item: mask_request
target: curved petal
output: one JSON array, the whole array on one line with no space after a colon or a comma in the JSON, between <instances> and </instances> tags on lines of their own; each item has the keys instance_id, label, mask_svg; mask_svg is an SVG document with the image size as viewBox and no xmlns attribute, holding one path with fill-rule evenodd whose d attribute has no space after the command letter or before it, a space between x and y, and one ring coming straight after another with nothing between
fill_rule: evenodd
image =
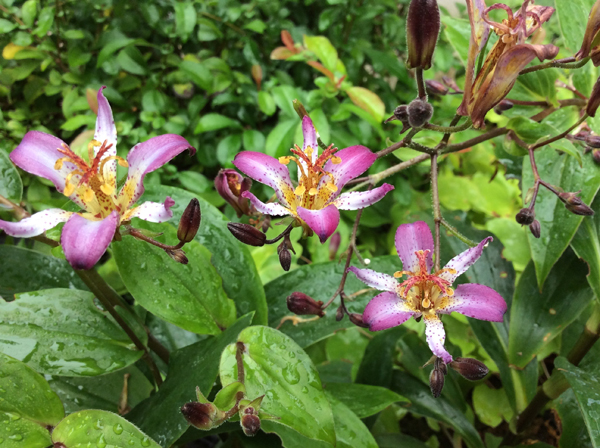
<instances>
[{"instance_id":1,"label":"curved petal","mask_svg":"<svg viewBox=\"0 0 600 448\"><path fill-rule=\"evenodd\" d=\"M372 190L361 192L348 192L341 195L331 202L329 203L335 205L338 209L345 210L356 210L364 208L377 202L383 198L388 192L393 190L394 186L387 184L383 184L383 185Z\"/></svg>"},{"instance_id":2,"label":"curved petal","mask_svg":"<svg viewBox=\"0 0 600 448\"><path fill-rule=\"evenodd\" d=\"M446 336L442 322L437 315L432 316L426 315L424 319L426 326L426 339L429 346L434 355L443 359L446 364L452 362L452 357L446 350L444 346Z\"/></svg>"},{"instance_id":3,"label":"curved petal","mask_svg":"<svg viewBox=\"0 0 600 448\"><path fill-rule=\"evenodd\" d=\"M128 221L135 217L151 222L161 223L167 221L172 218L173 212L170 208L176 203L171 197L167 197L164 203L159 203L147 201L143 203L139 206L129 210L122 218L122 221Z\"/></svg>"},{"instance_id":4,"label":"curved petal","mask_svg":"<svg viewBox=\"0 0 600 448\"><path fill-rule=\"evenodd\" d=\"M176 156L187 149L194 155L195 150L186 139L180 136L172 134L164 134L166 135L157 136L136 145L132 148L127 157L129 165L128 177L125 184L119 194L119 200L122 206L128 208L137 201L144 191L143 180L146 174L155 170L167 163Z\"/></svg>"},{"instance_id":5,"label":"curved petal","mask_svg":"<svg viewBox=\"0 0 600 448\"><path fill-rule=\"evenodd\" d=\"M594 40L600 29L600 2L596 1L590 12L587 23L581 48L575 55L578 61L579 60L588 56L589 56Z\"/></svg>"},{"instance_id":6,"label":"curved petal","mask_svg":"<svg viewBox=\"0 0 600 448\"><path fill-rule=\"evenodd\" d=\"M112 112L111 107L102 92L107 86L102 86L99 90L97 94L98 109L95 130L94 139L102 144L105 142L109 145L113 145L104 153L103 159L117 154L116 146L117 142L117 134ZM115 178L116 174L117 160L109 160L104 166L103 174L105 178ZM97 154L100 146L94 147L94 153Z\"/></svg>"},{"instance_id":7,"label":"curved petal","mask_svg":"<svg viewBox=\"0 0 600 448\"><path fill-rule=\"evenodd\" d=\"M387 274L381 273L368 269L361 269L351 266L347 271L353 272L357 278L367 285L381 291L395 292L398 284L395 278Z\"/></svg>"},{"instance_id":8,"label":"curved petal","mask_svg":"<svg viewBox=\"0 0 600 448\"><path fill-rule=\"evenodd\" d=\"M507 304L500 294L494 290L486 286L478 284L461 284L456 289L453 296L449 298L449 303L443 310L439 310L439 312L446 314L454 311L469 317L481 320L501 322L507 309Z\"/></svg>"},{"instance_id":9,"label":"curved petal","mask_svg":"<svg viewBox=\"0 0 600 448\"><path fill-rule=\"evenodd\" d=\"M341 163L334 164L331 159L326 162L324 166L325 171L332 174L334 184L338 187L338 191L341 191L345 184L350 180L364 173L376 160L377 156L367 148L360 145L344 148L334 154L341 159ZM323 176L320 182L319 186L330 181L329 176Z\"/></svg>"},{"instance_id":10,"label":"curved petal","mask_svg":"<svg viewBox=\"0 0 600 448\"><path fill-rule=\"evenodd\" d=\"M261 201L253 194L247 191L241 194L241 197L249 199L251 204L261 213L273 216L283 216L292 214L290 210L281 205L277 203L265 203Z\"/></svg>"},{"instance_id":11,"label":"curved petal","mask_svg":"<svg viewBox=\"0 0 600 448\"><path fill-rule=\"evenodd\" d=\"M240 170L255 180L269 186L274 189L280 203L288 208L295 198L287 166L282 164L276 159L268 155L261 153L248 151L244 151L236 155L232 163Z\"/></svg>"},{"instance_id":12,"label":"curved petal","mask_svg":"<svg viewBox=\"0 0 600 448\"><path fill-rule=\"evenodd\" d=\"M338 210L334 205L330 205L320 210L311 210L300 207L297 208L297 214L319 237L321 243L324 243L335 231L339 223L340 215Z\"/></svg>"},{"instance_id":13,"label":"curved petal","mask_svg":"<svg viewBox=\"0 0 600 448\"><path fill-rule=\"evenodd\" d=\"M4 230L9 235L22 238L27 238L39 235L45 231L52 228L62 222L66 222L73 213L58 209L46 209L18 222L10 222L0 220L0 229Z\"/></svg>"},{"instance_id":14,"label":"curved petal","mask_svg":"<svg viewBox=\"0 0 600 448\"><path fill-rule=\"evenodd\" d=\"M314 126L312 121L309 116L304 116L302 120L302 129L304 141L302 150L305 154L309 146L311 149L311 153L310 157L314 165L318 157L318 152L319 148L317 140L317 134ZM306 172L307 168L306 164L303 160L299 159L299 162L302 166ZM301 177L301 172L298 166L298 179L302 178Z\"/></svg>"},{"instance_id":15,"label":"curved petal","mask_svg":"<svg viewBox=\"0 0 600 448\"><path fill-rule=\"evenodd\" d=\"M367 305L363 314L363 321L368 324L371 331L380 331L400 325L416 314L406 306L405 302L398 297L397 294L390 292L384 292L374 297Z\"/></svg>"},{"instance_id":16,"label":"curved petal","mask_svg":"<svg viewBox=\"0 0 600 448\"><path fill-rule=\"evenodd\" d=\"M430 272L433 265L432 258L434 246L432 234L427 224L423 221L418 221L411 224L404 224L399 226L396 232L395 239L395 245L399 256L403 265L403 270L415 272L419 270L419 262L415 252L420 250L424 251L429 250L426 260L428 272Z\"/></svg>"},{"instance_id":17,"label":"curved petal","mask_svg":"<svg viewBox=\"0 0 600 448\"><path fill-rule=\"evenodd\" d=\"M470 248L451 259L443 269L454 269L456 273L451 273L447 271L442 272L439 277L453 283L457 277L463 273L473 264L477 261L482 254L483 250L493 239L492 237L487 237L479 243L476 247Z\"/></svg>"},{"instance_id":18,"label":"curved petal","mask_svg":"<svg viewBox=\"0 0 600 448\"><path fill-rule=\"evenodd\" d=\"M61 239L61 244L67 260L75 270L86 269L91 269L97 262L105 252L113 238L116 230L119 224L119 212L113 211L109 216L100 221L92 221L75 214L69 219L63 228Z\"/></svg>"}]
</instances>

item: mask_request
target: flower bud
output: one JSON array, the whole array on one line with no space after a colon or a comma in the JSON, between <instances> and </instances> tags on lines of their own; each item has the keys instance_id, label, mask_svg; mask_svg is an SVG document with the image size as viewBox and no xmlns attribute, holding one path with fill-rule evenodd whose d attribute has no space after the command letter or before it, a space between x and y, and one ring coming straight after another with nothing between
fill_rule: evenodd
<instances>
[{"instance_id":1,"label":"flower bud","mask_svg":"<svg viewBox=\"0 0 600 448\"><path fill-rule=\"evenodd\" d=\"M241 424L243 432L247 436L254 436L260 430L261 424L260 418L254 414L246 414L241 417Z\"/></svg>"},{"instance_id":2,"label":"flower bud","mask_svg":"<svg viewBox=\"0 0 600 448\"><path fill-rule=\"evenodd\" d=\"M425 83L426 89L428 94L433 95L443 96L447 94L449 90L447 86L442 83L438 81L432 80L426 80Z\"/></svg>"},{"instance_id":3,"label":"flower bud","mask_svg":"<svg viewBox=\"0 0 600 448\"><path fill-rule=\"evenodd\" d=\"M280 263L282 267L286 272L290 270L291 264L291 254L287 247L286 242L284 241L278 246L277 251Z\"/></svg>"},{"instance_id":4,"label":"flower bud","mask_svg":"<svg viewBox=\"0 0 600 448\"><path fill-rule=\"evenodd\" d=\"M463 93L463 91L459 88L454 79L448 76L444 75L442 78L443 83L451 89L457 92Z\"/></svg>"},{"instance_id":5,"label":"flower bud","mask_svg":"<svg viewBox=\"0 0 600 448\"><path fill-rule=\"evenodd\" d=\"M510 100L503 99L493 108L496 113L498 114L502 114L502 112L512 109L514 105Z\"/></svg>"},{"instance_id":6,"label":"flower bud","mask_svg":"<svg viewBox=\"0 0 600 448\"><path fill-rule=\"evenodd\" d=\"M408 122L412 128L419 128L426 124L431 118L433 114L433 106L427 102L417 98L410 103L408 107Z\"/></svg>"},{"instance_id":7,"label":"flower bud","mask_svg":"<svg viewBox=\"0 0 600 448\"><path fill-rule=\"evenodd\" d=\"M304 293L299 292L295 292L286 298L288 308L291 312L297 315L317 315L323 318L324 314L322 309L323 303L322 301L316 301L312 298Z\"/></svg>"},{"instance_id":8,"label":"flower bud","mask_svg":"<svg viewBox=\"0 0 600 448\"><path fill-rule=\"evenodd\" d=\"M354 325L365 328L369 328L368 324L364 322L363 317L363 315L358 313L349 313L348 318L349 316L349 319Z\"/></svg>"},{"instance_id":9,"label":"flower bud","mask_svg":"<svg viewBox=\"0 0 600 448\"><path fill-rule=\"evenodd\" d=\"M250 203L248 199L241 197L242 192L249 190L252 184L251 179L243 177L236 171L232 169L221 169L215 179L215 187L220 196L224 198L235 210L238 217L250 214Z\"/></svg>"},{"instance_id":10,"label":"flower bud","mask_svg":"<svg viewBox=\"0 0 600 448\"><path fill-rule=\"evenodd\" d=\"M188 264L189 261L183 250L179 249L165 249L165 252L175 261L182 264Z\"/></svg>"},{"instance_id":11,"label":"flower bud","mask_svg":"<svg viewBox=\"0 0 600 448\"><path fill-rule=\"evenodd\" d=\"M448 365L466 379L471 381L475 381L483 379L489 372L489 370L485 364L475 359L471 358L456 358Z\"/></svg>"},{"instance_id":12,"label":"flower bud","mask_svg":"<svg viewBox=\"0 0 600 448\"><path fill-rule=\"evenodd\" d=\"M580 192L563 192L558 195L561 200L569 211L577 215L589 216L594 215L594 211L581 200L577 195Z\"/></svg>"},{"instance_id":13,"label":"flower bud","mask_svg":"<svg viewBox=\"0 0 600 448\"><path fill-rule=\"evenodd\" d=\"M594 148L600 148L600 136L595 135L587 134L584 139L585 142L589 147Z\"/></svg>"},{"instance_id":14,"label":"flower bud","mask_svg":"<svg viewBox=\"0 0 600 448\"><path fill-rule=\"evenodd\" d=\"M335 260L341 241L341 235L339 232L335 232L330 239L329 248L329 260L331 261Z\"/></svg>"},{"instance_id":15,"label":"flower bud","mask_svg":"<svg viewBox=\"0 0 600 448\"><path fill-rule=\"evenodd\" d=\"M181 407L181 412L187 421L196 428L204 430L208 430L214 427L216 422L219 420L219 415L220 411L211 403L188 402Z\"/></svg>"},{"instance_id":16,"label":"flower bud","mask_svg":"<svg viewBox=\"0 0 600 448\"><path fill-rule=\"evenodd\" d=\"M336 313L336 321L338 322L342 320L344 316L344 310L342 306L340 305L337 310Z\"/></svg>"},{"instance_id":17,"label":"flower bud","mask_svg":"<svg viewBox=\"0 0 600 448\"><path fill-rule=\"evenodd\" d=\"M592 157L595 163L600 164L600 150L598 149L594 149L592 152Z\"/></svg>"},{"instance_id":18,"label":"flower bud","mask_svg":"<svg viewBox=\"0 0 600 448\"><path fill-rule=\"evenodd\" d=\"M440 29L440 13L436 0L411 0L408 12L406 25L407 31L407 41L408 55L407 64L409 68L421 68L425 71L431 67L433 54L435 49Z\"/></svg>"},{"instance_id":19,"label":"flower bud","mask_svg":"<svg viewBox=\"0 0 600 448\"><path fill-rule=\"evenodd\" d=\"M598 108L600 105L600 79L599 77L595 84L591 93L586 107L586 111L589 116L594 117Z\"/></svg>"},{"instance_id":20,"label":"flower bud","mask_svg":"<svg viewBox=\"0 0 600 448\"><path fill-rule=\"evenodd\" d=\"M271 224L271 220L272 218L268 215L263 215L262 217L262 221L261 228L263 232L264 233L265 233L272 227Z\"/></svg>"},{"instance_id":21,"label":"flower bud","mask_svg":"<svg viewBox=\"0 0 600 448\"><path fill-rule=\"evenodd\" d=\"M445 376L442 370L436 367L431 371L429 379L431 392L434 398L438 398L441 394L443 389L445 380Z\"/></svg>"},{"instance_id":22,"label":"flower bud","mask_svg":"<svg viewBox=\"0 0 600 448\"><path fill-rule=\"evenodd\" d=\"M183 213L179 225L177 235L180 242L187 243L193 240L199 228L201 220L201 211L198 199L194 198L190 202Z\"/></svg>"},{"instance_id":23,"label":"flower bud","mask_svg":"<svg viewBox=\"0 0 600 448\"><path fill-rule=\"evenodd\" d=\"M538 220L534 220L532 224L528 227L535 238L540 238L541 232L541 228L540 224Z\"/></svg>"},{"instance_id":24,"label":"flower bud","mask_svg":"<svg viewBox=\"0 0 600 448\"><path fill-rule=\"evenodd\" d=\"M535 213L533 209L527 208L522 208L516 215L515 220L516 218L516 222L522 225L528 225L532 224L535 218Z\"/></svg>"},{"instance_id":25,"label":"flower bud","mask_svg":"<svg viewBox=\"0 0 600 448\"><path fill-rule=\"evenodd\" d=\"M266 235L259 230L248 224L229 222L227 226L230 232L240 241L245 244L253 246L258 247L264 246L266 239Z\"/></svg>"}]
</instances>

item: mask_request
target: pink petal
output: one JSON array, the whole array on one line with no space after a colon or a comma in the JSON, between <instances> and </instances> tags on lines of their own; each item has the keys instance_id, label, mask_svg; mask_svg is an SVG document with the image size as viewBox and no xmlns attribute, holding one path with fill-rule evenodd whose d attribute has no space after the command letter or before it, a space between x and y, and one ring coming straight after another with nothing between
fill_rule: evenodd
<instances>
[{"instance_id":1,"label":"pink petal","mask_svg":"<svg viewBox=\"0 0 600 448\"><path fill-rule=\"evenodd\" d=\"M54 227L61 222L66 222L73 213L58 209L46 209L18 222L10 222L0 220L0 229L4 230L9 235L22 238L27 238L39 235L45 231Z\"/></svg>"},{"instance_id":2,"label":"pink petal","mask_svg":"<svg viewBox=\"0 0 600 448\"><path fill-rule=\"evenodd\" d=\"M119 223L120 217L117 211L113 211L109 216L100 221L92 221L74 213L64 226L61 237L61 244L67 260L75 270L86 269L91 269L97 262L105 252L113 238Z\"/></svg>"},{"instance_id":3,"label":"pink petal","mask_svg":"<svg viewBox=\"0 0 600 448\"><path fill-rule=\"evenodd\" d=\"M136 217L147 221L159 223L167 221L171 219L173 215L171 208L175 203L173 199L167 196L164 203L157 203L148 201L133 209L129 210L127 214L123 217L123 221Z\"/></svg>"},{"instance_id":4,"label":"pink petal","mask_svg":"<svg viewBox=\"0 0 600 448\"><path fill-rule=\"evenodd\" d=\"M367 305L363 314L363 321L368 324L371 331L378 331L388 329L402 324L415 314L415 313L406 306L405 302L398 297L396 293L388 292L384 292L373 298Z\"/></svg>"},{"instance_id":5,"label":"pink petal","mask_svg":"<svg viewBox=\"0 0 600 448\"><path fill-rule=\"evenodd\" d=\"M424 316L424 320L426 325L426 339L429 346L434 355L443 359L446 364L452 362L452 357L446 350L444 346L446 336L442 322L438 316Z\"/></svg>"},{"instance_id":6,"label":"pink petal","mask_svg":"<svg viewBox=\"0 0 600 448\"><path fill-rule=\"evenodd\" d=\"M373 164L377 157L376 154L372 153L369 149L360 145L344 148L334 154L341 159L341 163L335 164L330 160L325 163L324 170L332 174L334 179L332 179L340 192L345 184L350 180L362 174ZM330 182L329 176L324 176L319 185Z\"/></svg>"},{"instance_id":7,"label":"pink petal","mask_svg":"<svg viewBox=\"0 0 600 448\"><path fill-rule=\"evenodd\" d=\"M403 270L415 272L419 270L419 263L415 252L420 250L424 251L429 249L429 253L426 260L428 272L430 272L433 265L432 258L434 246L432 235L428 225L423 221L419 221L411 224L404 224L398 227L395 238L395 245L399 256L403 264Z\"/></svg>"},{"instance_id":8,"label":"pink petal","mask_svg":"<svg viewBox=\"0 0 600 448\"><path fill-rule=\"evenodd\" d=\"M283 216L292 214L290 210L281 205L277 203L270 203L266 204L261 201L253 194L247 191L241 194L241 197L249 199L252 205L261 213L273 216Z\"/></svg>"},{"instance_id":9,"label":"pink petal","mask_svg":"<svg viewBox=\"0 0 600 448\"><path fill-rule=\"evenodd\" d=\"M297 208L297 214L318 236L321 242L324 243L335 231L339 223L340 215L338 210L334 205L330 205L320 210L311 210L300 207Z\"/></svg>"},{"instance_id":10,"label":"pink petal","mask_svg":"<svg viewBox=\"0 0 600 448\"><path fill-rule=\"evenodd\" d=\"M281 205L288 207L295 196L293 194L293 189L287 166L283 165L276 159L268 155L262 153L246 151L237 154L233 162L236 167L255 180L269 186L274 189Z\"/></svg>"},{"instance_id":11,"label":"pink petal","mask_svg":"<svg viewBox=\"0 0 600 448\"><path fill-rule=\"evenodd\" d=\"M446 314L454 311L469 317L488 321L501 322L507 309L507 304L500 294L494 290L486 286L478 284L462 284L457 287L453 296L449 298L449 305L443 310L439 312Z\"/></svg>"},{"instance_id":12,"label":"pink petal","mask_svg":"<svg viewBox=\"0 0 600 448\"><path fill-rule=\"evenodd\" d=\"M493 239L492 237L487 237L476 246L477 247L470 248L456 256L447 263L444 269L450 268L455 270L457 273L452 274L446 271L442 272L439 276L441 278L449 281L453 283L455 279L463 273L473 264L477 261L482 254L483 250Z\"/></svg>"},{"instance_id":13,"label":"pink petal","mask_svg":"<svg viewBox=\"0 0 600 448\"><path fill-rule=\"evenodd\" d=\"M356 210L364 208L373 204L380 200L390 191L394 189L394 186L387 184L383 184L383 185L372 190L361 192L350 192L342 194L330 203L334 205L339 209L344 210Z\"/></svg>"},{"instance_id":14,"label":"pink petal","mask_svg":"<svg viewBox=\"0 0 600 448\"><path fill-rule=\"evenodd\" d=\"M167 163L176 156L187 149L194 155L195 150L186 139L180 136L172 134L164 134L166 135L157 136L136 145L132 148L127 157L129 167L128 178L119 196L126 194L128 201L124 204L127 208L137 201L144 191L143 180L145 175L159 168Z\"/></svg>"},{"instance_id":15,"label":"pink petal","mask_svg":"<svg viewBox=\"0 0 600 448\"><path fill-rule=\"evenodd\" d=\"M356 275L356 277L368 286L383 291L395 292L398 284L394 277L368 269L360 269L352 266L347 269Z\"/></svg>"},{"instance_id":16,"label":"pink petal","mask_svg":"<svg viewBox=\"0 0 600 448\"><path fill-rule=\"evenodd\" d=\"M101 143L105 142L112 145L103 158L116 155L117 134L112 112L111 107L102 92L107 86L102 86L98 92L97 96L98 108L94 139L95 140ZM111 160L105 164L104 175L116 176L116 168L117 164L116 160ZM95 147L94 150L96 154L101 147Z\"/></svg>"}]
</instances>

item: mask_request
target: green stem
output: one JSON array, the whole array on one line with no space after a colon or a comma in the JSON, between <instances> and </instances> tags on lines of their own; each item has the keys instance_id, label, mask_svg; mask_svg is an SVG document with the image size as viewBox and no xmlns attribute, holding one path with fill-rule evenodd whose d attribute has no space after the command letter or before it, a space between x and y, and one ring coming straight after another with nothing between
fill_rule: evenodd
<instances>
[{"instance_id":1,"label":"green stem","mask_svg":"<svg viewBox=\"0 0 600 448\"><path fill-rule=\"evenodd\" d=\"M441 250L440 243L440 226L442 219L439 197L438 186L438 165L437 163L438 157L437 153L431 156L431 181L432 203L434 217L435 237L435 244L434 248L435 260L435 272L439 271L441 266L440 259L440 254Z\"/></svg>"},{"instance_id":2,"label":"green stem","mask_svg":"<svg viewBox=\"0 0 600 448\"><path fill-rule=\"evenodd\" d=\"M441 220L441 224L464 243L471 247L475 247L479 244L478 243L468 238L462 234L454 227L450 224L442 217Z\"/></svg>"},{"instance_id":3,"label":"green stem","mask_svg":"<svg viewBox=\"0 0 600 448\"><path fill-rule=\"evenodd\" d=\"M443 133L448 134L459 132L466 130L470 128L472 123L469 117L466 122L461 125L457 126L448 126L450 127L440 126L429 123L425 124L424 128L430 130Z\"/></svg>"},{"instance_id":4,"label":"green stem","mask_svg":"<svg viewBox=\"0 0 600 448\"><path fill-rule=\"evenodd\" d=\"M564 59L551 61L534 66L523 69L519 74L520 75L537 71L549 68L555 68L574 69L582 67L590 60L590 57L583 58L582 60L576 62L574 57L569 58Z\"/></svg>"},{"instance_id":5,"label":"green stem","mask_svg":"<svg viewBox=\"0 0 600 448\"><path fill-rule=\"evenodd\" d=\"M375 185L384 179L393 175L407 168L426 160L431 157L427 154L422 154L407 161L400 163L385 170L376 174L365 177L366 178L356 179L361 182L347 191L355 191L369 185Z\"/></svg>"},{"instance_id":6,"label":"green stem","mask_svg":"<svg viewBox=\"0 0 600 448\"><path fill-rule=\"evenodd\" d=\"M418 90L418 95L421 100L426 101L427 97L423 75L423 69L417 66L416 71L416 78Z\"/></svg>"}]
</instances>

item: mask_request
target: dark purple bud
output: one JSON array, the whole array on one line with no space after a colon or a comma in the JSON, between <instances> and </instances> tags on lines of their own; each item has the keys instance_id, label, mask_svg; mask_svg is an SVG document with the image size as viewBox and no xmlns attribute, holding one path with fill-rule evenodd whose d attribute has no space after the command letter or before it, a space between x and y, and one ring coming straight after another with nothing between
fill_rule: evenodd
<instances>
[{"instance_id":1,"label":"dark purple bud","mask_svg":"<svg viewBox=\"0 0 600 448\"><path fill-rule=\"evenodd\" d=\"M363 315L358 313L349 313L348 318L349 316L349 319L354 325L365 328L369 328L368 324L364 322L363 317Z\"/></svg>"},{"instance_id":2,"label":"dark purple bud","mask_svg":"<svg viewBox=\"0 0 600 448\"><path fill-rule=\"evenodd\" d=\"M592 152L592 157L595 163L600 164L600 150L598 149L594 149Z\"/></svg>"},{"instance_id":3,"label":"dark purple bud","mask_svg":"<svg viewBox=\"0 0 600 448\"><path fill-rule=\"evenodd\" d=\"M541 228L540 224L538 220L534 220L532 224L528 227L535 238L540 238L541 232Z\"/></svg>"},{"instance_id":4,"label":"dark purple bud","mask_svg":"<svg viewBox=\"0 0 600 448\"><path fill-rule=\"evenodd\" d=\"M338 322L342 320L344 316L344 310L342 306L340 305L337 310L336 313L336 321L338 321Z\"/></svg>"},{"instance_id":5,"label":"dark purple bud","mask_svg":"<svg viewBox=\"0 0 600 448\"><path fill-rule=\"evenodd\" d=\"M407 31L407 41L408 55L407 64L409 68L422 68L424 71L430 68L440 29L440 13L436 0L411 0L408 12L406 25Z\"/></svg>"},{"instance_id":6,"label":"dark purple bud","mask_svg":"<svg viewBox=\"0 0 600 448\"><path fill-rule=\"evenodd\" d=\"M497 114L501 114L505 111L509 110L515 105L509 100L503 99L493 108L494 110Z\"/></svg>"},{"instance_id":7,"label":"dark purple bud","mask_svg":"<svg viewBox=\"0 0 600 448\"><path fill-rule=\"evenodd\" d=\"M433 95L443 96L447 94L449 89L442 83L438 81L432 80L426 80L425 83L428 94Z\"/></svg>"},{"instance_id":8,"label":"dark purple bud","mask_svg":"<svg viewBox=\"0 0 600 448\"><path fill-rule=\"evenodd\" d=\"M600 79L599 77L594 86L590 96L586 107L586 111L589 116L594 117L598 108L600 105Z\"/></svg>"},{"instance_id":9,"label":"dark purple bud","mask_svg":"<svg viewBox=\"0 0 600 448\"><path fill-rule=\"evenodd\" d=\"M271 224L271 217L267 215L263 215L262 219L263 218L261 226L262 231L265 233L269 230L268 229L272 227Z\"/></svg>"},{"instance_id":10,"label":"dark purple bud","mask_svg":"<svg viewBox=\"0 0 600 448\"><path fill-rule=\"evenodd\" d=\"M329 260L331 261L335 260L341 241L341 235L339 232L335 232L330 239L329 248Z\"/></svg>"},{"instance_id":11,"label":"dark purple bud","mask_svg":"<svg viewBox=\"0 0 600 448\"><path fill-rule=\"evenodd\" d=\"M431 392L434 398L438 398L441 394L443 389L445 380L445 376L442 370L434 367L435 368L431 371L429 379Z\"/></svg>"},{"instance_id":12,"label":"dark purple bud","mask_svg":"<svg viewBox=\"0 0 600 448\"><path fill-rule=\"evenodd\" d=\"M237 239L245 244L253 246L258 247L264 246L266 239L266 235L262 232L249 224L229 222L227 226L229 230Z\"/></svg>"},{"instance_id":13,"label":"dark purple bud","mask_svg":"<svg viewBox=\"0 0 600 448\"><path fill-rule=\"evenodd\" d=\"M195 427L204 430L208 430L212 428L215 420L217 417L218 409L211 403L188 402L181 407L181 412L186 420Z\"/></svg>"},{"instance_id":14,"label":"dark purple bud","mask_svg":"<svg viewBox=\"0 0 600 448\"><path fill-rule=\"evenodd\" d=\"M299 292L295 292L286 298L288 308L291 312L297 315L316 315L323 317L325 312L322 310L323 302L321 301L316 301L312 298L304 293Z\"/></svg>"},{"instance_id":15,"label":"dark purple bud","mask_svg":"<svg viewBox=\"0 0 600 448\"><path fill-rule=\"evenodd\" d=\"M535 211L529 208L522 208L516 215L515 220L516 218L516 222L522 225L528 225L532 224L535 218Z\"/></svg>"},{"instance_id":16,"label":"dark purple bud","mask_svg":"<svg viewBox=\"0 0 600 448\"><path fill-rule=\"evenodd\" d=\"M291 254L287 247L287 245L285 241L278 246L277 250L280 263L285 272L288 272L291 266Z\"/></svg>"},{"instance_id":17,"label":"dark purple bud","mask_svg":"<svg viewBox=\"0 0 600 448\"><path fill-rule=\"evenodd\" d=\"M579 192L563 192L558 195L561 200L569 211L577 215L590 216L594 215L594 211L588 206L577 196Z\"/></svg>"},{"instance_id":18,"label":"dark purple bud","mask_svg":"<svg viewBox=\"0 0 600 448\"><path fill-rule=\"evenodd\" d=\"M165 252L175 261L182 264L188 264L189 261L183 250L179 249L165 249Z\"/></svg>"},{"instance_id":19,"label":"dark purple bud","mask_svg":"<svg viewBox=\"0 0 600 448\"><path fill-rule=\"evenodd\" d=\"M249 178L245 178L236 171L232 169L221 169L215 179L215 187L220 196L224 198L236 211L238 217L250 213L250 204L248 199L241 197L242 192L249 190L252 182Z\"/></svg>"},{"instance_id":20,"label":"dark purple bud","mask_svg":"<svg viewBox=\"0 0 600 448\"><path fill-rule=\"evenodd\" d=\"M489 370L485 364L475 359L471 358L456 358L448 365L466 379L471 381L475 381L483 379L489 372Z\"/></svg>"},{"instance_id":21,"label":"dark purple bud","mask_svg":"<svg viewBox=\"0 0 600 448\"><path fill-rule=\"evenodd\" d=\"M420 99L415 99L409 104L408 109L408 121L411 127L415 128L419 128L426 124L431 118L433 114L433 106L429 103Z\"/></svg>"},{"instance_id":22,"label":"dark purple bud","mask_svg":"<svg viewBox=\"0 0 600 448\"><path fill-rule=\"evenodd\" d=\"M600 136L595 135L587 134L584 140L587 145L593 148L600 148Z\"/></svg>"},{"instance_id":23,"label":"dark purple bud","mask_svg":"<svg viewBox=\"0 0 600 448\"><path fill-rule=\"evenodd\" d=\"M183 213L179 225L177 235L180 242L187 243L193 240L199 228L201 220L201 211L199 201L195 198L190 201L190 202Z\"/></svg>"},{"instance_id":24,"label":"dark purple bud","mask_svg":"<svg viewBox=\"0 0 600 448\"><path fill-rule=\"evenodd\" d=\"M241 417L241 424L243 431L246 436L254 436L260 430L261 424L260 418L254 414L246 414Z\"/></svg>"},{"instance_id":25,"label":"dark purple bud","mask_svg":"<svg viewBox=\"0 0 600 448\"><path fill-rule=\"evenodd\" d=\"M584 129L579 132L575 134L570 134L565 137L570 140L586 141L589 136L590 136L590 132ZM594 146L592 145L590 144L590 146Z\"/></svg>"},{"instance_id":26,"label":"dark purple bud","mask_svg":"<svg viewBox=\"0 0 600 448\"><path fill-rule=\"evenodd\" d=\"M458 86L455 81L455 80L448 76L443 76L442 79L443 83L451 89L455 91L455 92L459 92L461 93L463 92Z\"/></svg>"}]
</instances>

